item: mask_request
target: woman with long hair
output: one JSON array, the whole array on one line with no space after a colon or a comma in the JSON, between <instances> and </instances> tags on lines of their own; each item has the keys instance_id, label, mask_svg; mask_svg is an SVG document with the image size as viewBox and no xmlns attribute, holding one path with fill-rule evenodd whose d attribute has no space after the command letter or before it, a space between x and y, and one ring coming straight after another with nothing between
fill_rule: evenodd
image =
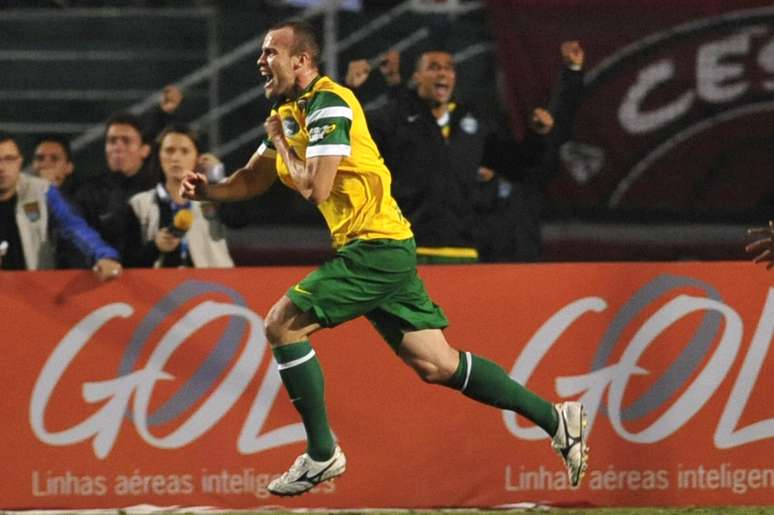
<instances>
[{"instance_id":1,"label":"woman with long hair","mask_svg":"<svg viewBox=\"0 0 774 515\"><path fill-rule=\"evenodd\" d=\"M195 132L183 125L173 125L164 129L157 138L157 163L162 173L161 181L152 189L138 193L129 199L131 223L130 228L136 244L127 246L133 250L125 258L127 266L160 268L179 267L234 267L226 242L226 228L218 218L218 207L212 202L189 201L180 196L180 185L187 171L196 169L200 156L199 142Z\"/></svg>"}]
</instances>

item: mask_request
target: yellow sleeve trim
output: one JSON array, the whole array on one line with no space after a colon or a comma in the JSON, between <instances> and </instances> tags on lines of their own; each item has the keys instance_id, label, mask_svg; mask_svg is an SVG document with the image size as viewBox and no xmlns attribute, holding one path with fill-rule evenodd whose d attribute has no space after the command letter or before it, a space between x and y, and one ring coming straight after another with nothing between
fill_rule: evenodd
<instances>
[{"instance_id":1,"label":"yellow sleeve trim","mask_svg":"<svg viewBox=\"0 0 774 515\"><path fill-rule=\"evenodd\" d=\"M473 248L457 247L424 247L418 246L415 251L419 255L460 258L473 258L477 259L479 256L477 250Z\"/></svg>"}]
</instances>

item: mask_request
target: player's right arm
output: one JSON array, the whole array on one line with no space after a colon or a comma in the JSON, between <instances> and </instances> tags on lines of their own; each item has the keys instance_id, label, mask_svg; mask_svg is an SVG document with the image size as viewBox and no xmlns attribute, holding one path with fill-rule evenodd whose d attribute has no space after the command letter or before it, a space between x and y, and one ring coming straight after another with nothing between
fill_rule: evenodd
<instances>
[{"instance_id":1,"label":"player's right arm","mask_svg":"<svg viewBox=\"0 0 774 515\"><path fill-rule=\"evenodd\" d=\"M246 165L235 172L222 182L215 184L209 184L206 175L188 171L181 185L181 193L184 198L195 200L208 200L217 202L242 200L259 195L267 191L274 182L276 178L275 159L264 154L258 150L250 159Z\"/></svg>"}]
</instances>

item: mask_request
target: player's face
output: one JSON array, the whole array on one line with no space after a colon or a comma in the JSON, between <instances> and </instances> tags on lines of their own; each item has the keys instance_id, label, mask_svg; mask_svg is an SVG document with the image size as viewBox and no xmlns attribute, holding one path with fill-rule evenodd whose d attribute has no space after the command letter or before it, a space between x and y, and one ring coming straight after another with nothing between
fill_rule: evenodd
<instances>
[{"instance_id":1,"label":"player's face","mask_svg":"<svg viewBox=\"0 0 774 515\"><path fill-rule=\"evenodd\" d=\"M182 181L186 171L194 170L198 155L195 144L187 134L171 132L164 136L159 149L159 157L162 170L166 179L169 180Z\"/></svg>"},{"instance_id":2,"label":"player's face","mask_svg":"<svg viewBox=\"0 0 774 515\"><path fill-rule=\"evenodd\" d=\"M421 58L417 68L413 76L417 89L417 94L422 98L439 103L447 103L451 99L456 82L456 73L453 58L449 53L443 52L427 52Z\"/></svg>"},{"instance_id":3,"label":"player's face","mask_svg":"<svg viewBox=\"0 0 774 515\"><path fill-rule=\"evenodd\" d=\"M67 157L65 150L62 145L54 141L42 141L36 148L33 156L33 160L32 164L34 172L39 176L50 181L59 187L64 181L73 171L73 164Z\"/></svg>"},{"instance_id":4,"label":"player's face","mask_svg":"<svg viewBox=\"0 0 774 515\"><path fill-rule=\"evenodd\" d=\"M261 76L265 79L265 94L268 99L279 99L292 93L296 82L295 71L298 60L291 53L294 36L291 28L287 27L278 30L270 31L266 34L262 47L262 51L257 62Z\"/></svg>"},{"instance_id":5,"label":"player's face","mask_svg":"<svg viewBox=\"0 0 774 515\"><path fill-rule=\"evenodd\" d=\"M21 171L23 159L17 145L11 140L7 140L0 143L0 199L6 200L12 196L16 189L16 187Z\"/></svg>"},{"instance_id":6,"label":"player's face","mask_svg":"<svg viewBox=\"0 0 774 515\"><path fill-rule=\"evenodd\" d=\"M149 147L142 142L142 136L133 125L117 123L110 126L106 134L105 148L107 164L111 171L123 173L124 175L131 176L138 172L142 166L144 160L148 155L149 151Z\"/></svg>"}]
</instances>

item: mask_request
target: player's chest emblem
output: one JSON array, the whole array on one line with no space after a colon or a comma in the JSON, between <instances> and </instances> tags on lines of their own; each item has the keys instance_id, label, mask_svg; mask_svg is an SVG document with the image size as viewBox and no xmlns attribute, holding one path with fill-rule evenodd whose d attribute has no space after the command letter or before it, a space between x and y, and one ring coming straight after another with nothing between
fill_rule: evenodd
<instances>
[{"instance_id":1,"label":"player's chest emblem","mask_svg":"<svg viewBox=\"0 0 774 515\"><path fill-rule=\"evenodd\" d=\"M299 125L295 119L291 117L286 117L282 119L283 129L285 136L289 138L297 134L300 129Z\"/></svg>"}]
</instances>

